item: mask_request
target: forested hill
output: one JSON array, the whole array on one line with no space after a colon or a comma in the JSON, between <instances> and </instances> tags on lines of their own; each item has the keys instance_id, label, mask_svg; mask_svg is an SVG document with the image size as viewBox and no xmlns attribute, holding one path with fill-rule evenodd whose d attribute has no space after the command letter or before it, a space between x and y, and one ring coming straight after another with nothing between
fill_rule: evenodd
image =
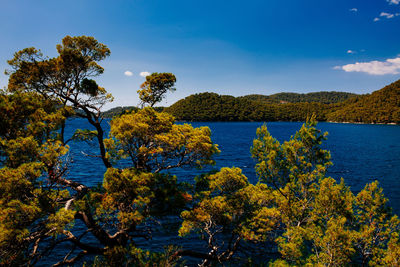
<instances>
[{"instance_id":1,"label":"forested hill","mask_svg":"<svg viewBox=\"0 0 400 267\"><path fill-rule=\"evenodd\" d=\"M370 94L355 97L342 103L332 112L327 115L327 121L348 122L380 123L400 123L400 80L399 80L381 89Z\"/></svg>"},{"instance_id":2,"label":"forested hill","mask_svg":"<svg viewBox=\"0 0 400 267\"><path fill-rule=\"evenodd\" d=\"M215 93L202 93L189 96L177 102L164 110L175 116L178 120L197 121L273 121L277 120L284 121L302 121L313 114L317 114L317 119L321 121L326 119L325 115L330 108L329 104L317 103L287 103L283 104L257 100L252 100L245 97L236 97L225 95L219 95Z\"/></svg>"},{"instance_id":3,"label":"forested hill","mask_svg":"<svg viewBox=\"0 0 400 267\"><path fill-rule=\"evenodd\" d=\"M321 92L304 94L288 93L281 93L267 96L265 95L249 95L240 97L236 97L225 95L221 95L214 93L200 93L189 96L177 102L164 110L175 116L177 120L192 121L303 121L312 114L316 114L318 121L346 122L383 123L396 123L400 124L400 80L370 94L362 95L356 95L351 93L337 92ZM112 117L136 108L134 107L119 107L110 110L104 113L106 117Z\"/></svg>"},{"instance_id":4,"label":"forested hill","mask_svg":"<svg viewBox=\"0 0 400 267\"><path fill-rule=\"evenodd\" d=\"M122 106L124 107L119 106L110 109L102 113L104 118L112 118L123 114L128 113L134 110L135 111L137 111L139 108L135 106ZM155 110L157 111L161 111L165 108L163 107L155 107Z\"/></svg>"},{"instance_id":5,"label":"forested hill","mask_svg":"<svg viewBox=\"0 0 400 267\"><path fill-rule=\"evenodd\" d=\"M303 121L314 113L319 121L350 122L379 123L400 123L400 80L370 94L362 95L355 95L350 93L332 92L324 92L304 94L286 93L282 93L269 96L259 95L251 95L240 97L226 96L213 93L204 93L192 95L181 100L165 109L179 120L196 121Z\"/></svg>"},{"instance_id":6,"label":"forested hill","mask_svg":"<svg viewBox=\"0 0 400 267\"><path fill-rule=\"evenodd\" d=\"M268 103L289 103L310 102L314 102L327 104L336 103L342 102L350 98L357 96L356 94L345 92L338 92L333 91L329 92L314 92L305 94L293 93L279 93L271 95L265 96L267 95L260 95L254 94L241 97L243 98L255 101L262 101Z\"/></svg>"},{"instance_id":7,"label":"forested hill","mask_svg":"<svg viewBox=\"0 0 400 267\"><path fill-rule=\"evenodd\" d=\"M138 110L138 107L132 106L122 106L124 107L119 106L118 107L112 108L104 112L103 111L103 116L107 118L111 118L115 116L118 116L131 111L134 110Z\"/></svg>"}]
</instances>

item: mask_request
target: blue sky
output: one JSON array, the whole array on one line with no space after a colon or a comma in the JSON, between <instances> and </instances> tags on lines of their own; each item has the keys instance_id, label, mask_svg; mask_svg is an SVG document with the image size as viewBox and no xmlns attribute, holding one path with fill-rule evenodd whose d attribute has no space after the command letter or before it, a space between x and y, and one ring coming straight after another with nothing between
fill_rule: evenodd
<instances>
[{"instance_id":1,"label":"blue sky","mask_svg":"<svg viewBox=\"0 0 400 267\"><path fill-rule=\"evenodd\" d=\"M152 72L173 72L177 77L176 92L169 94L163 105L169 105L188 95L206 91L237 96L249 94L270 94L281 92L345 91L359 93L370 93L400 78L400 0L318 0L210 1L206 0L198 1L154 1L150 0L110 1L40 1L0 0L0 68L2 72L7 68L6 60L12 58L13 53L26 47L40 48L45 55L56 56L56 46L65 35L90 35L111 48L111 56L102 63L106 71L97 81L115 96L115 101L106 108L121 105L136 105L138 101L136 92L144 79L139 73ZM0 87L7 86L7 76L0 74Z\"/></svg>"}]
</instances>

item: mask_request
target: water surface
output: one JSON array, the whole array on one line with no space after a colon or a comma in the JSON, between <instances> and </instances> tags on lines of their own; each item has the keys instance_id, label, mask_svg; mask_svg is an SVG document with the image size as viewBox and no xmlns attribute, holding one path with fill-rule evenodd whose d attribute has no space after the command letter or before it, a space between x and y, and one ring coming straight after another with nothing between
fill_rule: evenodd
<instances>
[{"instance_id":1,"label":"water surface","mask_svg":"<svg viewBox=\"0 0 400 267\"><path fill-rule=\"evenodd\" d=\"M333 165L328 171L328 175L338 180L343 177L346 184L350 186L354 193L359 192L368 183L378 179L395 213L400 214L400 126L392 125L318 123L318 128L329 133L328 140L324 142L323 147L331 151ZM254 169L255 161L251 158L250 149L253 140L256 136L256 129L264 124L257 122L193 122L193 127L208 126L212 132L212 140L219 145L221 153L215 157L216 165L202 170L192 169L183 169L171 170L171 174L176 174L181 181L193 182L193 178L198 174L223 167L240 167L251 182L256 183L257 179ZM90 186L101 183L105 169L100 159L85 156L84 154L97 153L98 149L96 146L92 147L84 143L70 143L71 151L69 157L73 160L69 174L70 178ZM151 241L139 240L138 244L153 250L161 250L163 246L170 243L179 244L187 248L197 247L201 249L202 245L195 237L181 238L177 236L177 230L179 226L176 222L176 218L167 218L170 222L171 227L168 233L159 228ZM288 140L303 124L299 122L270 122L266 124L271 134L281 142ZM86 121L79 119L72 119L66 133L71 136L74 128L90 128ZM104 126L107 133L110 128L106 120ZM59 250L54 255L61 255L66 252ZM76 228L80 227L78 222Z\"/></svg>"}]
</instances>

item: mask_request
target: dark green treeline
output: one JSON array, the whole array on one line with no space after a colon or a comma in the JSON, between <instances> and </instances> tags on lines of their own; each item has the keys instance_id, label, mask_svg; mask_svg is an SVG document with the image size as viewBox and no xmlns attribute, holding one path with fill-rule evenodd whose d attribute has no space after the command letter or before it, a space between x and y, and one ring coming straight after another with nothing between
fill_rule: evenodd
<instances>
[{"instance_id":1,"label":"dark green treeline","mask_svg":"<svg viewBox=\"0 0 400 267\"><path fill-rule=\"evenodd\" d=\"M289 93L280 93L268 96L264 95L250 95L238 97L213 93L201 93L192 95L180 100L171 106L163 109L167 112L173 115L177 120L190 121L304 121L314 113L318 121L346 122L365 123L400 123L400 80L370 94L360 95L342 92L318 92L305 94ZM105 112L103 116L110 117L122 114L137 107L117 107ZM160 111L164 108L158 108Z\"/></svg>"}]
</instances>

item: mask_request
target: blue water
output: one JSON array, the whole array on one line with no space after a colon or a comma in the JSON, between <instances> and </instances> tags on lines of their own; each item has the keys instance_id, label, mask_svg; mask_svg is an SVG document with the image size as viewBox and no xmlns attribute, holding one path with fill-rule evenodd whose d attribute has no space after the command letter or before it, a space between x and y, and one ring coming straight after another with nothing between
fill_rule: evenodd
<instances>
[{"instance_id":1,"label":"blue water","mask_svg":"<svg viewBox=\"0 0 400 267\"><path fill-rule=\"evenodd\" d=\"M333 165L329 170L328 175L339 180L343 177L346 184L350 186L354 193L358 192L368 183L375 180L379 181L395 213L400 214L400 126L392 125L339 124L331 123L318 123L318 128L329 133L328 139L323 146L331 152ZM172 170L171 174L176 174L181 181L193 182L193 177L212 168L217 169L223 167L240 167L251 182L256 182L257 178L254 169L255 163L250 154L250 148L256 135L256 129L264 124L257 122L194 122L192 126L209 126L212 132L212 140L219 145L221 153L215 157L216 166L202 170ZM105 169L100 159L85 156L82 152L95 154L98 150L96 146L92 147L84 143L71 143L70 159L73 160L69 174L70 178L90 186L101 183ZM188 247L197 242L191 238L182 239L176 236L176 226L171 233L167 234L161 230L155 233L152 242L138 242L150 249L160 250L164 244L173 243ZM266 124L271 134L281 142L289 139L303 124L299 122L271 122ZM83 119L74 119L69 122L68 135L72 135L73 129L80 128L91 128ZM106 120L103 127L108 131L109 126Z\"/></svg>"},{"instance_id":2,"label":"blue water","mask_svg":"<svg viewBox=\"0 0 400 267\"><path fill-rule=\"evenodd\" d=\"M362 189L366 183L378 180L396 213L400 215L400 126L392 125L343 124L329 123L320 123L316 126L324 132L328 132L328 139L324 142L323 147L331 152L331 157L333 165L329 170L328 175L339 180L342 176L355 194ZM230 166L240 167L248 178L253 182L257 180L254 170L254 161L251 157L249 150L256 135L256 129L264 123L250 122L225 123L217 122L206 122L204 123L193 123L193 126L208 126L212 129L212 140L218 144L221 151L220 155L216 157L217 167ZM281 142L288 140L303 124L299 122L271 122L266 124L270 134Z\"/></svg>"}]
</instances>

